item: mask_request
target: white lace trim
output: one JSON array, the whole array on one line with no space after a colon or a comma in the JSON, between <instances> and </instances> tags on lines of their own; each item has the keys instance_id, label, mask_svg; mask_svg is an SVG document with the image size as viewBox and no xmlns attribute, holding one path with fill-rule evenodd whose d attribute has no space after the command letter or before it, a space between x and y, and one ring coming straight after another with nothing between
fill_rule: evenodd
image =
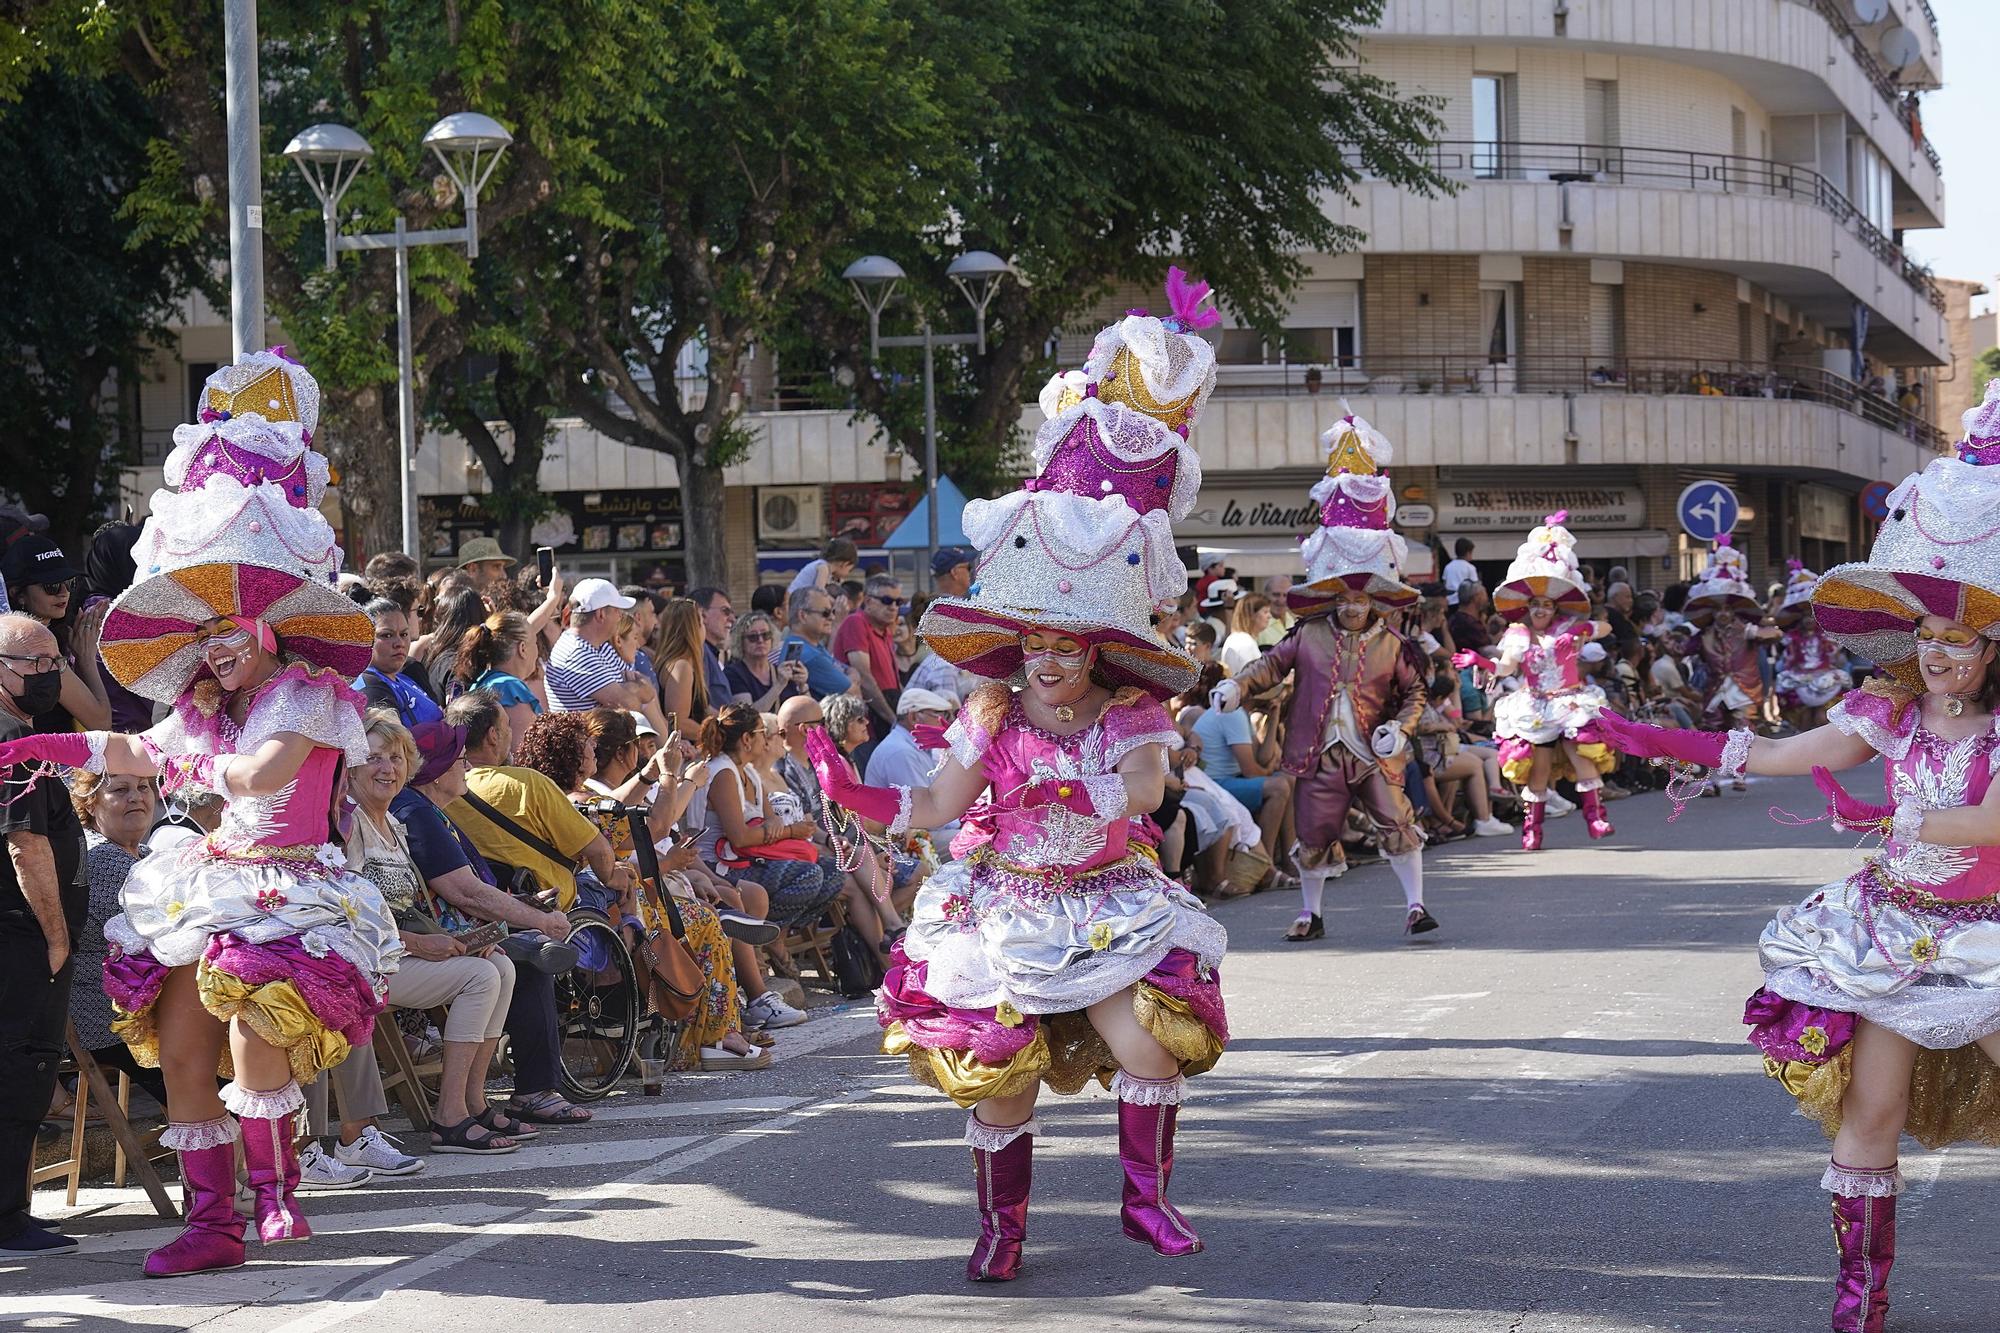
<instances>
[{"instance_id":1,"label":"white lace trim","mask_svg":"<svg viewBox=\"0 0 2000 1333\"><path fill-rule=\"evenodd\" d=\"M1891 840L1908 847L1920 842L1920 831L1926 812L1915 799L1906 796L1897 803L1891 825Z\"/></svg>"},{"instance_id":2,"label":"white lace trim","mask_svg":"<svg viewBox=\"0 0 2000 1333\"><path fill-rule=\"evenodd\" d=\"M217 1147L235 1142L240 1137L240 1129L236 1121L227 1115L203 1122L174 1122L161 1133L159 1141L161 1146L179 1151L191 1151Z\"/></svg>"},{"instance_id":3,"label":"white lace trim","mask_svg":"<svg viewBox=\"0 0 2000 1333\"><path fill-rule=\"evenodd\" d=\"M1129 808L1129 794L1124 779L1116 774L1104 774L1083 779L1082 786L1091 801L1095 816L1108 823L1124 816Z\"/></svg>"},{"instance_id":4,"label":"white lace trim","mask_svg":"<svg viewBox=\"0 0 2000 1333\"><path fill-rule=\"evenodd\" d=\"M1904 1182L1899 1167L1857 1170L1843 1167L1830 1160L1822 1179L1822 1188L1833 1194L1845 1197L1893 1197L1903 1192Z\"/></svg>"},{"instance_id":5,"label":"white lace trim","mask_svg":"<svg viewBox=\"0 0 2000 1333\"><path fill-rule=\"evenodd\" d=\"M1184 739L1171 726L1160 729L1133 733L1117 737L1107 744L1104 751L1103 762L1107 768L1113 768L1128 755L1143 745L1158 744L1173 748Z\"/></svg>"},{"instance_id":6,"label":"white lace trim","mask_svg":"<svg viewBox=\"0 0 2000 1333\"><path fill-rule=\"evenodd\" d=\"M248 1119L280 1119L288 1117L303 1107L305 1103L299 1084L294 1079L279 1089L261 1092L244 1088L234 1081L221 1088L220 1096L226 1108L236 1116Z\"/></svg>"},{"instance_id":7,"label":"white lace trim","mask_svg":"<svg viewBox=\"0 0 2000 1333\"><path fill-rule=\"evenodd\" d=\"M83 734L89 750L89 757L83 766L85 771L95 774L102 774L106 771L105 750L109 733L104 731L88 731Z\"/></svg>"},{"instance_id":8,"label":"white lace trim","mask_svg":"<svg viewBox=\"0 0 2000 1333\"><path fill-rule=\"evenodd\" d=\"M1111 1091L1121 1101L1137 1105L1181 1105L1184 1099L1186 1084L1185 1077L1179 1075L1159 1080L1138 1078L1121 1069L1114 1075Z\"/></svg>"},{"instance_id":9,"label":"white lace trim","mask_svg":"<svg viewBox=\"0 0 2000 1333\"><path fill-rule=\"evenodd\" d=\"M975 1150L997 1152L1004 1149L1016 1139L1024 1135L1035 1136L1041 1133L1039 1122L1034 1118L1013 1126L999 1127L988 1125L978 1119L976 1112L968 1113L964 1142Z\"/></svg>"},{"instance_id":10,"label":"white lace trim","mask_svg":"<svg viewBox=\"0 0 2000 1333\"><path fill-rule=\"evenodd\" d=\"M899 836L907 832L911 823L913 807L913 790L910 786L897 785L892 788L898 795L898 812L887 828L889 836Z\"/></svg>"},{"instance_id":11,"label":"white lace trim","mask_svg":"<svg viewBox=\"0 0 2000 1333\"><path fill-rule=\"evenodd\" d=\"M953 723L947 731L945 738L951 755L963 768L972 769L983 759L986 748L975 740L962 718Z\"/></svg>"},{"instance_id":12,"label":"white lace trim","mask_svg":"<svg viewBox=\"0 0 2000 1333\"><path fill-rule=\"evenodd\" d=\"M1738 728L1730 732L1724 746L1717 772L1720 777L1733 781L1741 777L1747 764L1752 746L1756 738L1754 732L1747 728Z\"/></svg>"},{"instance_id":13,"label":"white lace trim","mask_svg":"<svg viewBox=\"0 0 2000 1333\"><path fill-rule=\"evenodd\" d=\"M244 794L237 791L229 782L228 771L238 757L225 755L214 759L208 775L210 788L226 801L235 801Z\"/></svg>"},{"instance_id":14,"label":"white lace trim","mask_svg":"<svg viewBox=\"0 0 2000 1333\"><path fill-rule=\"evenodd\" d=\"M1849 711L1845 697L1828 708L1826 721L1844 734L1861 737L1887 759L1901 759L1905 757L1914 739L1916 727L1912 725L1899 732L1891 731L1872 718Z\"/></svg>"}]
</instances>

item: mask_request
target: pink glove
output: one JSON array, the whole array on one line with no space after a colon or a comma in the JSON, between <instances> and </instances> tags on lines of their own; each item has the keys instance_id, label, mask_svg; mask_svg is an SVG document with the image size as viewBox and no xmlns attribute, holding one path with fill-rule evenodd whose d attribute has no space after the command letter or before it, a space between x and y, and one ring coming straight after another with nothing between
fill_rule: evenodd
<instances>
[{"instance_id":1,"label":"pink glove","mask_svg":"<svg viewBox=\"0 0 2000 1333\"><path fill-rule=\"evenodd\" d=\"M1874 804L1861 800L1845 790L1834 775L1825 766L1815 766L1811 771L1816 786L1828 799L1828 811L1833 816L1836 828L1855 831L1888 833L1895 811L1893 806Z\"/></svg>"},{"instance_id":2,"label":"pink glove","mask_svg":"<svg viewBox=\"0 0 2000 1333\"><path fill-rule=\"evenodd\" d=\"M1596 717L1596 725L1607 744L1620 752L1643 759L1666 758L1711 768L1720 765L1727 740L1727 733L1690 730L1672 730L1632 721L1605 710Z\"/></svg>"},{"instance_id":3,"label":"pink glove","mask_svg":"<svg viewBox=\"0 0 2000 1333\"><path fill-rule=\"evenodd\" d=\"M36 761L48 761L73 769L88 768L94 753L85 733L67 732L23 736L0 744L0 768Z\"/></svg>"},{"instance_id":4,"label":"pink glove","mask_svg":"<svg viewBox=\"0 0 2000 1333\"><path fill-rule=\"evenodd\" d=\"M805 740L808 755L825 798L865 818L884 824L894 823L901 813L904 794L900 789L867 786L857 780L850 765L823 727L808 729Z\"/></svg>"},{"instance_id":5,"label":"pink glove","mask_svg":"<svg viewBox=\"0 0 2000 1333\"><path fill-rule=\"evenodd\" d=\"M1476 666L1490 672L1497 670L1497 662L1472 649L1462 649L1454 654L1450 660L1452 666L1458 670Z\"/></svg>"},{"instance_id":6,"label":"pink glove","mask_svg":"<svg viewBox=\"0 0 2000 1333\"><path fill-rule=\"evenodd\" d=\"M942 750L948 747L947 733L948 727L941 724L919 724L911 728L912 735L919 748L928 751Z\"/></svg>"},{"instance_id":7,"label":"pink glove","mask_svg":"<svg viewBox=\"0 0 2000 1333\"><path fill-rule=\"evenodd\" d=\"M1052 806L1060 806L1079 814L1095 816L1095 806L1083 780L1054 779L1031 784L1022 790L1020 800L1021 809Z\"/></svg>"}]
</instances>

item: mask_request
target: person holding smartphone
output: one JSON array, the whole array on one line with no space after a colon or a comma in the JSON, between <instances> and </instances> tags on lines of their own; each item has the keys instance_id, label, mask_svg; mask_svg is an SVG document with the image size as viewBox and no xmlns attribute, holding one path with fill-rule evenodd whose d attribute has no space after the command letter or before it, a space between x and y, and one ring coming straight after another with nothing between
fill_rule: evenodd
<instances>
[{"instance_id":1,"label":"person holding smartphone","mask_svg":"<svg viewBox=\"0 0 2000 1333\"><path fill-rule=\"evenodd\" d=\"M731 655L724 671L732 693L732 702L752 704L759 712L772 712L786 699L807 692L808 671L801 659L802 644L792 640L774 654L781 633L770 616L761 612L753 612L738 620L732 630Z\"/></svg>"}]
</instances>

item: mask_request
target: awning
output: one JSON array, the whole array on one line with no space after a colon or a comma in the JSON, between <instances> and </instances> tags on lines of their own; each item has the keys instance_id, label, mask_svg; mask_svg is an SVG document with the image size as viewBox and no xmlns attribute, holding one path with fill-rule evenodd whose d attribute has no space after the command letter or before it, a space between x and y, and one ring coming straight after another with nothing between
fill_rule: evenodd
<instances>
[{"instance_id":1,"label":"awning","mask_svg":"<svg viewBox=\"0 0 2000 1333\"><path fill-rule=\"evenodd\" d=\"M938 542L940 546L968 546L961 524L966 498L948 476L940 476L937 485L939 504ZM928 516L930 497L926 493L882 544L890 550L925 550L928 546Z\"/></svg>"},{"instance_id":2,"label":"awning","mask_svg":"<svg viewBox=\"0 0 2000 1333\"><path fill-rule=\"evenodd\" d=\"M1195 547L1201 555L1220 554L1240 576L1265 577L1281 574L1303 577L1304 563L1298 540L1290 538L1250 538L1237 542L1200 541ZM1404 571L1406 580L1426 580L1433 577L1436 567L1432 550L1420 542L1411 541Z\"/></svg>"},{"instance_id":3,"label":"awning","mask_svg":"<svg viewBox=\"0 0 2000 1333\"><path fill-rule=\"evenodd\" d=\"M1579 560L1598 560L1640 557L1659 557L1668 555L1673 547L1670 534L1657 530L1619 530L1615 531L1573 533L1576 543L1575 550ZM1529 539L1529 532L1480 532L1444 532L1437 535L1437 541L1450 551L1458 537L1469 537L1477 543L1479 559L1506 559Z\"/></svg>"}]
</instances>

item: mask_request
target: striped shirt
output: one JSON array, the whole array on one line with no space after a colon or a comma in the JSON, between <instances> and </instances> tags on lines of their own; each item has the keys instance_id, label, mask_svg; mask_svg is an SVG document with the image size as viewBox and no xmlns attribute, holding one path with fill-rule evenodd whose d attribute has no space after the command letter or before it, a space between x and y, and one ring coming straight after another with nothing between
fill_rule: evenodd
<instances>
[{"instance_id":1,"label":"striped shirt","mask_svg":"<svg viewBox=\"0 0 2000 1333\"><path fill-rule=\"evenodd\" d=\"M544 667L552 711L583 712L599 706L594 696L608 685L622 684L627 678L627 666L610 643L594 646L571 630L564 630Z\"/></svg>"}]
</instances>

